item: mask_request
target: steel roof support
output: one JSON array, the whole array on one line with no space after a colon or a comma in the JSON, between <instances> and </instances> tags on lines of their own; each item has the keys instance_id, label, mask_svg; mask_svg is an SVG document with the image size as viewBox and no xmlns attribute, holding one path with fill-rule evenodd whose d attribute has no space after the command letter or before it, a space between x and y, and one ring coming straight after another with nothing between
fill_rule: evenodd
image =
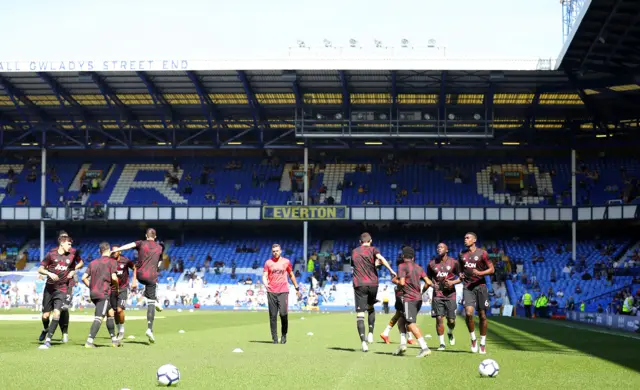
<instances>
[{"instance_id":1,"label":"steel roof support","mask_svg":"<svg viewBox=\"0 0 640 390\"><path fill-rule=\"evenodd\" d=\"M66 102L76 107L81 107L75 99L73 99L69 93L52 77L48 74L43 72L37 72L37 74L49 87L55 95L59 103L61 110L66 113L67 117L69 118L74 130L78 131L80 130L75 120L72 112L68 108ZM87 125L87 121L85 118L85 126Z\"/></svg>"},{"instance_id":2,"label":"steel roof support","mask_svg":"<svg viewBox=\"0 0 640 390\"><path fill-rule=\"evenodd\" d=\"M342 102L343 116L344 120L351 122L351 107L350 94L348 86L348 79L345 71L340 69L339 73L339 77L341 85L342 93Z\"/></svg>"},{"instance_id":3,"label":"steel roof support","mask_svg":"<svg viewBox=\"0 0 640 390\"><path fill-rule=\"evenodd\" d=\"M161 122L165 130L168 130L168 127L166 117L166 112L171 113L173 118L173 112L169 104L163 96L157 87L151 80L146 73L141 71L137 71L136 74L142 81L145 85L154 103L154 106L160 117Z\"/></svg>"},{"instance_id":4,"label":"steel roof support","mask_svg":"<svg viewBox=\"0 0 640 390\"><path fill-rule=\"evenodd\" d=\"M612 19L616 14L619 7L623 2L623 0L617 0L613 8L608 15L606 19L588 49L587 52L582 59L578 67L579 70L583 70L586 62L596 45L597 44L602 42L600 41L606 39L603 34L609 25Z\"/></svg>"},{"instance_id":5,"label":"steel roof support","mask_svg":"<svg viewBox=\"0 0 640 390\"><path fill-rule=\"evenodd\" d=\"M261 108L259 103L257 100L248 78L245 71L238 70L237 73L238 78L241 82L247 98L254 124L254 127L260 131L259 136L260 144L264 144L264 128L261 123L262 119L261 112Z\"/></svg>"}]
</instances>

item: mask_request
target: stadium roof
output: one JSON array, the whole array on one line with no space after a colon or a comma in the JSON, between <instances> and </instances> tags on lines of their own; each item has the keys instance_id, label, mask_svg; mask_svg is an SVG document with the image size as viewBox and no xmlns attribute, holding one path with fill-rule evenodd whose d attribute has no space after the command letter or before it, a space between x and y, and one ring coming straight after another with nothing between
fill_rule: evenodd
<instances>
[{"instance_id":1,"label":"stadium roof","mask_svg":"<svg viewBox=\"0 0 640 390\"><path fill-rule=\"evenodd\" d=\"M5 149L38 148L44 141L49 148L85 148L90 144L109 148L160 147L166 148L257 147L299 147L303 144L320 147L354 147L350 140L385 147L408 145L415 147L454 143L501 144L505 142L536 143L554 143L553 139L568 139L567 134L610 134L638 127L637 93L621 85L619 77L593 73L574 77L562 71L508 71L306 70L290 71L282 70L242 71L214 71L118 72L66 72L0 73L0 143Z\"/></svg>"},{"instance_id":2,"label":"stadium roof","mask_svg":"<svg viewBox=\"0 0 640 390\"><path fill-rule=\"evenodd\" d=\"M603 72L627 77L629 84L637 84L640 80L638 75L640 64L640 1L634 0L587 0L578 17L570 37L565 44L558 61L559 68L572 72Z\"/></svg>"}]
</instances>

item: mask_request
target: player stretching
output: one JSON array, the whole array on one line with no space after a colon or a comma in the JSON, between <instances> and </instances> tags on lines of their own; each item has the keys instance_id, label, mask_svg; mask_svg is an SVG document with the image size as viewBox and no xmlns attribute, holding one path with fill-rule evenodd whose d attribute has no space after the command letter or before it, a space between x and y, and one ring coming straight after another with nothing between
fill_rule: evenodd
<instances>
[{"instance_id":1,"label":"player stretching","mask_svg":"<svg viewBox=\"0 0 640 390\"><path fill-rule=\"evenodd\" d=\"M357 327L358 333L361 339L362 351L367 353L368 349L367 341L373 344L373 333L375 322L375 312L374 305L376 301L377 293L379 284L376 266L378 262L385 266L394 277L396 274L390 266L388 262L372 244L372 239L370 233L362 233L360 237L360 246L352 251L353 274L353 281L357 319ZM364 324L365 311L368 311L368 324L369 328L368 337L366 336Z\"/></svg>"},{"instance_id":2,"label":"player stretching","mask_svg":"<svg viewBox=\"0 0 640 390\"><path fill-rule=\"evenodd\" d=\"M270 322L270 327L273 344L278 344L277 329L277 316L280 315L281 323L281 335L280 344L286 344L286 338L288 331L288 304L289 288L287 276L290 278L297 292L298 299L300 299L301 295L297 281L292 269L289 259L281 257L281 248L279 244L272 244L272 257L265 262L262 277L263 283L267 290L268 306Z\"/></svg>"},{"instance_id":3,"label":"player stretching","mask_svg":"<svg viewBox=\"0 0 640 390\"><path fill-rule=\"evenodd\" d=\"M404 305L404 318L399 319L399 327L401 334L401 343L394 355L402 355L406 350L406 330L410 331L417 340L421 348L420 352L416 357L421 358L430 355L431 351L428 347L417 325L417 316L422 305L422 295L432 283L424 271L422 267L414 262L415 256L415 251L410 247L405 247L402 251L403 263L399 265L398 274L391 281L402 288L402 301ZM421 278L425 283L424 287L421 286Z\"/></svg>"},{"instance_id":4,"label":"player stretching","mask_svg":"<svg viewBox=\"0 0 640 390\"><path fill-rule=\"evenodd\" d=\"M125 329L125 310L128 298L129 278L129 269L133 270L133 278L131 282L131 288L133 289L137 288L136 272L136 268L133 262L126 257L121 255L117 246L114 246L111 251L115 252L112 256L116 261L117 269L116 273L118 278L118 288L112 287L111 297L110 300L112 308L116 310L115 318L115 322L118 328L118 340L123 340Z\"/></svg>"},{"instance_id":5,"label":"player stretching","mask_svg":"<svg viewBox=\"0 0 640 390\"><path fill-rule=\"evenodd\" d=\"M488 290L486 286L485 276L490 275L494 273L494 267L492 263L489 259L486 251L476 246L477 234L470 232L464 236L464 244L466 249L461 252L459 256L460 267L463 269L464 281L463 298L466 318L466 322L471 338L471 351L474 353L478 352L478 347L475 333L474 310L477 309L478 313L480 329L480 354L486 354L486 346L487 322L486 311L489 307L489 297Z\"/></svg>"},{"instance_id":6,"label":"player stretching","mask_svg":"<svg viewBox=\"0 0 640 390\"><path fill-rule=\"evenodd\" d=\"M149 227L146 231L146 240L133 242L120 247L117 251L124 251L135 248L138 252L138 260L136 266L136 272L134 278L141 284L145 286L144 292L144 296L147 300L147 317L148 327L146 334L150 343L155 343L155 338L153 334L153 325L155 317L155 310L162 311L161 305L157 305L157 295L158 269L162 258L162 254L164 249L162 245L156 242L156 230Z\"/></svg>"},{"instance_id":7,"label":"player stretching","mask_svg":"<svg viewBox=\"0 0 640 390\"><path fill-rule=\"evenodd\" d=\"M77 263L82 261L72 251L72 239L67 235L62 235L58 238L59 246L46 254L38 270L39 274L48 276L42 299L42 320L44 328L38 340L46 342L39 349L47 349L51 347L51 339L56 330L60 321L61 313L65 304L67 294L71 293L68 289L68 280L74 277ZM51 313L53 313L53 318L51 319Z\"/></svg>"},{"instance_id":8,"label":"player stretching","mask_svg":"<svg viewBox=\"0 0 640 390\"><path fill-rule=\"evenodd\" d=\"M99 246L101 257L91 262L83 276L82 281L90 290L90 297L95 306L95 317L90 329L90 333L85 344L85 348L96 348L94 340L101 326L104 317L107 316L107 328L111 338L113 347L119 347L120 344L115 334L114 311L110 304L111 286L118 287L118 279L116 273L117 266L115 261L110 257L111 251L111 246L106 242L102 242Z\"/></svg>"},{"instance_id":9,"label":"player stretching","mask_svg":"<svg viewBox=\"0 0 640 390\"><path fill-rule=\"evenodd\" d=\"M459 277L460 271L459 263L448 255L448 248L446 244L440 243L437 247L437 256L429 262L427 269L427 275L433 282L432 316L436 317L436 330L439 337L440 344L438 351L445 350L444 331L443 316L447 318L448 333L449 345L455 345L455 339L453 333L455 327L456 311L457 306L455 285L461 282Z\"/></svg>"}]
</instances>

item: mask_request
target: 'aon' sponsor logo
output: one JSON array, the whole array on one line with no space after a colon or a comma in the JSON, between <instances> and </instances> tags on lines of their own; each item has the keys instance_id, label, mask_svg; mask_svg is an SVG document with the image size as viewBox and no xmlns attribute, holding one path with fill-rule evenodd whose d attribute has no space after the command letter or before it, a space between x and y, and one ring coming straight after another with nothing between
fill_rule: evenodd
<instances>
[{"instance_id":1,"label":"'aon' sponsor logo","mask_svg":"<svg viewBox=\"0 0 640 390\"><path fill-rule=\"evenodd\" d=\"M438 272L437 275L438 278L443 278L447 277L449 273L447 272Z\"/></svg>"},{"instance_id":2,"label":"'aon' sponsor logo","mask_svg":"<svg viewBox=\"0 0 640 390\"><path fill-rule=\"evenodd\" d=\"M121 270L117 271L116 273L118 276L123 275L123 271Z\"/></svg>"},{"instance_id":3,"label":"'aon' sponsor logo","mask_svg":"<svg viewBox=\"0 0 640 390\"><path fill-rule=\"evenodd\" d=\"M68 268L68 266L64 265L56 265L54 269L54 270L59 271L66 271Z\"/></svg>"},{"instance_id":4,"label":"'aon' sponsor logo","mask_svg":"<svg viewBox=\"0 0 640 390\"><path fill-rule=\"evenodd\" d=\"M476 268L477 266L477 264L476 263L466 262L464 264L465 268Z\"/></svg>"}]
</instances>

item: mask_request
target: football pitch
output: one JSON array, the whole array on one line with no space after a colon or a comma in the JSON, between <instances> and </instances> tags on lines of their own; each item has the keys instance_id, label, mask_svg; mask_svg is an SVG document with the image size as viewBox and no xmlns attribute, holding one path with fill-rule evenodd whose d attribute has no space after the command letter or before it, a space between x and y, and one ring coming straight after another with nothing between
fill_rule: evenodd
<instances>
[{"instance_id":1,"label":"football pitch","mask_svg":"<svg viewBox=\"0 0 640 390\"><path fill-rule=\"evenodd\" d=\"M490 319L486 356L469 353L469 336L462 318L458 318L455 334L458 343L443 352L434 351L439 346L433 320L428 316L420 316L419 324L433 353L428 357L417 360L418 347L411 344L405 357L392 356L399 338L395 327L391 334L392 345L383 344L379 335L392 315L376 314L375 342L368 353L361 353L354 313L290 313L290 327L287 345L271 345L267 313L164 310L158 313L154 331L157 341L155 345L147 345L145 311L130 311L123 348L111 348L105 326L101 329L95 344L103 347L91 350L82 348L89 329L93 311L72 313L69 344L58 344L59 330L54 337L54 346L49 350L39 350L37 338L42 327L36 313L24 310L0 311L0 365L3 389L41 389L43 382L58 388L83 389L141 389L156 388L155 372L158 367L169 362L178 367L183 375L177 388L192 389L296 388L315 389L426 388L433 387L448 388L579 389L640 389L640 338L632 334L609 331L568 322L498 318ZM499 377L480 378L477 365L485 358L495 359L500 365ZM233 353L239 347L243 353Z\"/></svg>"}]
</instances>

